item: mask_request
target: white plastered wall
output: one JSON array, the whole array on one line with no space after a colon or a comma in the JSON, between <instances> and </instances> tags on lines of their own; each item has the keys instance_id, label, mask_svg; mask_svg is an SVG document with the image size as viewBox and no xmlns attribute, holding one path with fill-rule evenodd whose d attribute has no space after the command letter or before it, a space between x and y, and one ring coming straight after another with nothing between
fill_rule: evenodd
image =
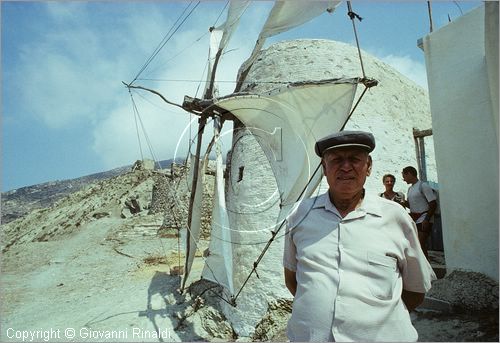
<instances>
[{"instance_id":1,"label":"white plastered wall","mask_svg":"<svg viewBox=\"0 0 500 343\"><path fill-rule=\"evenodd\" d=\"M483 273L498 280L499 183L498 132L498 2L486 2L486 6L480 7L424 38L424 49L426 62L437 168L440 185L440 194L443 225L443 240L448 271L455 269L469 270Z\"/></svg>"}]
</instances>

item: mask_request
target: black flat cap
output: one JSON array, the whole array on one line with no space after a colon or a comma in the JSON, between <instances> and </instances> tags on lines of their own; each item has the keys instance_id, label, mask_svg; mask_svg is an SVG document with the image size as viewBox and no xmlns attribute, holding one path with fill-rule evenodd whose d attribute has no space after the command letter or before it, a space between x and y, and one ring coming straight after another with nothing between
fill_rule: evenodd
<instances>
[{"instance_id":1,"label":"black flat cap","mask_svg":"<svg viewBox=\"0 0 500 343\"><path fill-rule=\"evenodd\" d=\"M349 147L358 147L363 149L369 152L373 151L375 147L375 141L374 137L371 133L367 132L359 131L342 131L329 135L318 140L315 145L315 151L318 156L322 157L325 151L336 148Z\"/></svg>"}]
</instances>

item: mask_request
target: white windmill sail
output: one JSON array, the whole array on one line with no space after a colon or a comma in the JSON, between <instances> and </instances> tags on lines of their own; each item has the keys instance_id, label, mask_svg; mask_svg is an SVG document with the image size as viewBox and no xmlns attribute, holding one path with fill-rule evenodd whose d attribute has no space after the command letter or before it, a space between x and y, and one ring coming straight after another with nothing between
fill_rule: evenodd
<instances>
[{"instance_id":1,"label":"white windmill sail","mask_svg":"<svg viewBox=\"0 0 500 343\"><path fill-rule=\"evenodd\" d=\"M220 40L219 45L217 50L224 50L231 38L234 32L238 26L241 17L244 12L248 6L250 1L248 0L234 0L230 2L225 23L216 28L216 30L224 31Z\"/></svg>"},{"instance_id":2,"label":"white windmill sail","mask_svg":"<svg viewBox=\"0 0 500 343\"><path fill-rule=\"evenodd\" d=\"M212 213L211 230L211 240L209 246L209 254L206 260L203 272L202 277L217 283L223 286L229 291L231 295L234 294L233 275L233 254L231 240L231 233L229 227L229 221L226 206L226 202L224 184L224 176L222 152L218 127L215 128L215 136L216 168L215 174L214 201ZM218 126L218 121L217 117L215 125Z\"/></svg>"},{"instance_id":3,"label":"white windmill sail","mask_svg":"<svg viewBox=\"0 0 500 343\"><path fill-rule=\"evenodd\" d=\"M286 31L303 24L309 21L319 15L327 11L332 13L341 1L276 1L260 33L250 57L243 63L239 70L238 81L244 76L243 73L253 64L264 44L267 38Z\"/></svg>"},{"instance_id":4,"label":"white windmill sail","mask_svg":"<svg viewBox=\"0 0 500 343\"><path fill-rule=\"evenodd\" d=\"M210 40L209 55L208 66L207 79L205 85L204 94L206 94L208 89L211 87L215 87L212 82L212 77L215 73L214 66L217 58L217 54L219 50L219 46L221 45L221 40L223 36L223 31L216 28L213 28L210 34Z\"/></svg>"},{"instance_id":5,"label":"white windmill sail","mask_svg":"<svg viewBox=\"0 0 500 343\"><path fill-rule=\"evenodd\" d=\"M293 84L279 88L265 95L235 95L219 100L216 105L229 111L237 117L255 137L261 146L269 161L278 185L281 201L278 222L286 217L294 203L298 200L303 190L319 163L319 159L314 153L314 145L317 140L326 135L340 130L347 119L351 108L359 79L347 79L327 80L319 82L304 82ZM302 197L309 197L321 180L322 173L317 173Z\"/></svg>"},{"instance_id":6,"label":"white windmill sail","mask_svg":"<svg viewBox=\"0 0 500 343\"><path fill-rule=\"evenodd\" d=\"M204 95L210 87L215 87L214 84L215 73L218 60L219 59L239 24L240 18L248 6L250 1L248 0L235 0L230 2L227 14L226 22L215 28L211 28L209 52L209 56L207 78Z\"/></svg>"}]
</instances>

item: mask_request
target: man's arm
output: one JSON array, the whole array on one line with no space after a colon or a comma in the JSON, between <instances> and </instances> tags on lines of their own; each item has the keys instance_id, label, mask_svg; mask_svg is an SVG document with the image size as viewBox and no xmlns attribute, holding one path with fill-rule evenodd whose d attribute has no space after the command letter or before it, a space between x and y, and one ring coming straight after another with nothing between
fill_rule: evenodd
<instances>
[{"instance_id":1,"label":"man's arm","mask_svg":"<svg viewBox=\"0 0 500 343\"><path fill-rule=\"evenodd\" d=\"M437 201L435 200L428 202L429 208L427 212L428 220L433 216L437 207Z\"/></svg>"},{"instance_id":2,"label":"man's arm","mask_svg":"<svg viewBox=\"0 0 500 343\"><path fill-rule=\"evenodd\" d=\"M285 284L287 288L293 296L295 296L297 284L296 277L296 272L290 270L284 267Z\"/></svg>"},{"instance_id":3,"label":"man's arm","mask_svg":"<svg viewBox=\"0 0 500 343\"><path fill-rule=\"evenodd\" d=\"M401 296L402 299L406 306L409 312L410 311L411 311L418 307L423 301L425 297L425 293L421 293L408 291L403 289Z\"/></svg>"},{"instance_id":4,"label":"man's arm","mask_svg":"<svg viewBox=\"0 0 500 343\"><path fill-rule=\"evenodd\" d=\"M430 230L429 226L431 225L430 222L430 220L434 214L435 211L437 206L437 201L435 200L428 202L429 206L429 208L427 212L426 216L422 223L422 230L425 232L429 232Z\"/></svg>"}]
</instances>

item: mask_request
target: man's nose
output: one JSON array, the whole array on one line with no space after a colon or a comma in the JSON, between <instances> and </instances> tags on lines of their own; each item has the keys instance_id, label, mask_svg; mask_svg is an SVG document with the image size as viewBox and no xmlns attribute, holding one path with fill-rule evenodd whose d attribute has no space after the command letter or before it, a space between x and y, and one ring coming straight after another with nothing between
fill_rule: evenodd
<instances>
[{"instance_id":1,"label":"man's nose","mask_svg":"<svg viewBox=\"0 0 500 343\"><path fill-rule=\"evenodd\" d=\"M345 160L342 160L341 165L342 166L340 166L342 170L350 170L352 167L352 162L347 159L343 159Z\"/></svg>"}]
</instances>

